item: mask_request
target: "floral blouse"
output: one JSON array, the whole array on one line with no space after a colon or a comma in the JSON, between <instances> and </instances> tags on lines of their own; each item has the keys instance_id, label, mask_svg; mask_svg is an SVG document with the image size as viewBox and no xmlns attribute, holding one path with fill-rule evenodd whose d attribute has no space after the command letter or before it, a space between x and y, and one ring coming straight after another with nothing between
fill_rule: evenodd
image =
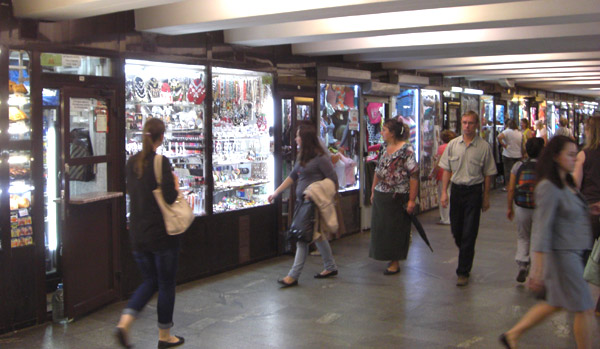
<instances>
[{"instance_id":1,"label":"floral blouse","mask_svg":"<svg viewBox=\"0 0 600 349\"><path fill-rule=\"evenodd\" d=\"M414 147L408 142L391 155L386 152L386 145L381 149L379 160L375 170L375 174L379 180L375 188L378 192L393 193L409 193L410 187L409 182L411 178L418 179L419 166L415 159Z\"/></svg>"}]
</instances>

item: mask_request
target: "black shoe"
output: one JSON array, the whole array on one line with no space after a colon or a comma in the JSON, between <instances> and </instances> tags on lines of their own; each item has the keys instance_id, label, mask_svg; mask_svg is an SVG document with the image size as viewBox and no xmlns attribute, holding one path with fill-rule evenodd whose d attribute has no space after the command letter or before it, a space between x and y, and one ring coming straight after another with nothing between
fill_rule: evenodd
<instances>
[{"instance_id":1,"label":"black shoe","mask_svg":"<svg viewBox=\"0 0 600 349\"><path fill-rule=\"evenodd\" d=\"M298 280L294 280L293 282L289 283L285 282L283 279L278 279L277 282L282 285L280 288L286 288L296 286L298 285Z\"/></svg>"},{"instance_id":2,"label":"black shoe","mask_svg":"<svg viewBox=\"0 0 600 349\"><path fill-rule=\"evenodd\" d=\"M335 271L329 271L328 273L324 274L318 273L314 275L314 278L319 279L327 278L330 277L338 275L338 270L333 270Z\"/></svg>"},{"instance_id":3,"label":"black shoe","mask_svg":"<svg viewBox=\"0 0 600 349\"><path fill-rule=\"evenodd\" d=\"M184 343L184 338L179 336L175 336L178 340L177 342L173 342L173 343L167 341L163 341L159 340L158 343L158 349L162 349L169 348L181 345Z\"/></svg>"},{"instance_id":4,"label":"black shoe","mask_svg":"<svg viewBox=\"0 0 600 349\"><path fill-rule=\"evenodd\" d=\"M115 331L115 336L117 340L117 341L122 347L127 348L132 348L133 346L128 342L126 333L124 329L120 328L117 327Z\"/></svg>"},{"instance_id":5,"label":"black shoe","mask_svg":"<svg viewBox=\"0 0 600 349\"><path fill-rule=\"evenodd\" d=\"M520 283L521 283L525 282L528 274L528 270L525 268L521 268L519 271L518 276L517 274L516 281Z\"/></svg>"},{"instance_id":6,"label":"black shoe","mask_svg":"<svg viewBox=\"0 0 600 349\"><path fill-rule=\"evenodd\" d=\"M398 270L393 271L386 268L383 273L385 275L391 275L398 274L400 272L400 268L396 269Z\"/></svg>"},{"instance_id":7,"label":"black shoe","mask_svg":"<svg viewBox=\"0 0 600 349\"><path fill-rule=\"evenodd\" d=\"M508 341L508 340L505 333L504 333L500 335L499 340L502 345L506 348L508 349L512 349L513 348Z\"/></svg>"}]
</instances>

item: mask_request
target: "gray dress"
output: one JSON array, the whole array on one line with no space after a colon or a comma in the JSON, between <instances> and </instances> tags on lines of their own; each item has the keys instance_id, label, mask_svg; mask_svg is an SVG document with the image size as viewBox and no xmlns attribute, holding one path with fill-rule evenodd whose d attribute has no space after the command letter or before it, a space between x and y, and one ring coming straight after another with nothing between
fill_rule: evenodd
<instances>
[{"instance_id":1,"label":"gray dress","mask_svg":"<svg viewBox=\"0 0 600 349\"><path fill-rule=\"evenodd\" d=\"M568 187L559 188L548 180L542 180L535 188L535 199L536 207L534 211L532 238L532 251L544 252L545 256L544 265L544 284L546 288L548 304L577 312L593 309L594 305L587 282L583 279L584 259L585 251L592 248L592 235L586 202L579 193L573 193Z\"/></svg>"},{"instance_id":2,"label":"gray dress","mask_svg":"<svg viewBox=\"0 0 600 349\"><path fill-rule=\"evenodd\" d=\"M371 225L371 240L369 256L376 260L406 260L409 248L411 221L405 210L405 206L408 201L410 177L418 175L418 165L415 160L414 150L408 142L392 154L387 154L385 148L382 149L379 161L376 168L375 173L379 180L374 192Z\"/></svg>"}]
</instances>

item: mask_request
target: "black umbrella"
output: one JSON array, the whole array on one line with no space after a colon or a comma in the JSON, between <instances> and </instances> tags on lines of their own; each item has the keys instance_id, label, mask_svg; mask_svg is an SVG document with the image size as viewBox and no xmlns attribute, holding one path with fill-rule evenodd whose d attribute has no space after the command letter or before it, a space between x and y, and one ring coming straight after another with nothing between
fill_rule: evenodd
<instances>
[{"instance_id":1,"label":"black umbrella","mask_svg":"<svg viewBox=\"0 0 600 349\"><path fill-rule=\"evenodd\" d=\"M417 215L409 214L412 223L415 227L420 236L430 249L432 253L434 251L433 250L427 236L425 231L421 223L416 216Z\"/></svg>"}]
</instances>

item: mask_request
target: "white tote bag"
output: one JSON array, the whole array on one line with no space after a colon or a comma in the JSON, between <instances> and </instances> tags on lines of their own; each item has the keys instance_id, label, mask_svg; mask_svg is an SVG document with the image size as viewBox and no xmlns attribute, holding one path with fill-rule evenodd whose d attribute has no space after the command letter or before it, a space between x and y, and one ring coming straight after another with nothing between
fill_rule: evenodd
<instances>
[{"instance_id":1,"label":"white tote bag","mask_svg":"<svg viewBox=\"0 0 600 349\"><path fill-rule=\"evenodd\" d=\"M176 200L170 205L165 202L161 187L162 173L162 155L157 154L154 158L154 171L158 187L152 191L162 213L165 224L166 230L169 235L177 235L186 231L192 223L194 219L193 211L179 190Z\"/></svg>"}]
</instances>

